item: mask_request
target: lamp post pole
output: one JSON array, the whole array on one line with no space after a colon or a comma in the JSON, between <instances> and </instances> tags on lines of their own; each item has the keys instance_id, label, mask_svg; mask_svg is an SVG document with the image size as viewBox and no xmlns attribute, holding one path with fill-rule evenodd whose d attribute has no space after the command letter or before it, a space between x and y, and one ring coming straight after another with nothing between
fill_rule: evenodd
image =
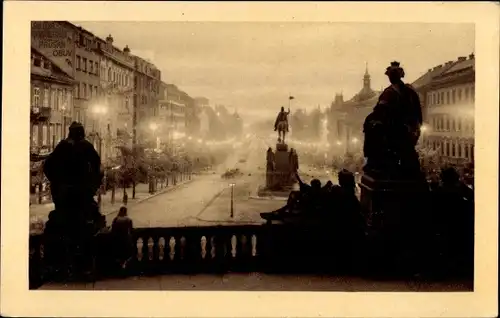
<instances>
[{"instance_id":1,"label":"lamp post pole","mask_svg":"<svg viewBox=\"0 0 500 318\"><path fill-rule=\"evenodd\" d=\"M234 218L234 188L235 184L233 183L230 184L231 189L231 193L230 208L230 217L233 218Z\"/></svg>"}]
</instances>

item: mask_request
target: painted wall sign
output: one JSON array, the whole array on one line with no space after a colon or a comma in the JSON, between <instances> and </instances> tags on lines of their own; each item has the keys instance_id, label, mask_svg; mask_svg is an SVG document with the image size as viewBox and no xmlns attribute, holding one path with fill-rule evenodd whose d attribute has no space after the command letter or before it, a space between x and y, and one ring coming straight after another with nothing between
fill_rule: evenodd
<instances>
[{"instance_id":1,"label":"painted wall sign","mask_svg":"<svg viewBox=\"0 0 500 318\"><path fill-rule=\"evenodd\" d=\"M33 46L68 74L74 75L73 64L74 42L73 31L60 22L50 21L32 21L31 26L31 42Z\"/></svg>"}]
</instances>

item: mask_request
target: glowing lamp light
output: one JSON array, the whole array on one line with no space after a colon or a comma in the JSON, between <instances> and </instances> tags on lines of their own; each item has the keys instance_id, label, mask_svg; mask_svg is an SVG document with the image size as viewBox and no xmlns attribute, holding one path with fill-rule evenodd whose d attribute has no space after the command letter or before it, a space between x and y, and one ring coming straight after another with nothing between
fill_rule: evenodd
<instances>
[{"instance_id":1,"label":"glowing lamp light","mask_svg":"<svg viewBox=\"0 0 500 318\"><path fill-rule=\"evenodd\" d=\"M342 142L341 141L337 141L336 144L336 145L341 146L342 144Z\"/></svg>"},{"instance_id":2,"label":"glowing lamp light","mask_svg":"<svg viewBox=\"0 0 500 318\"><path fill-rule=\"evenodd\" d=\"M353 138L352 138L351 142L354 144L358 143L359 140L355 137Z\"/></svg>"},{"instance_id":3,"label":"glowing lamp light","mask_svg":"<svg viewBox=\"0 0 500 318\"><path fill-rule=\"evenodd\" d=\"M100 105L96 105L92 108L92 112L95 114L106 114L107 112L107 108L104 106Z\"/></svg>"},{"instance_id":4,"label":"glowing lamp light","mask_svg":"<svg viewBox=\"0 0 500 318\"><path fill-rule=\"evenodd\" d=\"M190 136L188 136L188 140L192 140L192 137Z\"/></svg>"},{"instance_id":5,"label":"glowing lamp light","mask_svg":"<svg viewBox=\"0 0 500 318\"><path fill-rule=\"evenodd\" d=\"M202 143L202 139L198 139L197 141L198 143Z\"/></svg>"},{"instance_id":6,"label":"glowing lamp light","mask_svg":"<svg viewBox=\"0 0 500 318\"><path fill-rule=\"evenodd\" d=\"M152 131L156 131L158 129L158 125L155 123L150 123L149 127Z\"/></svg>"},{"instance_id":7,"label":"glowing lamp light","mask_svg":"<svg viewBox=\"0 0 500 318\"><path fill-rule=\"evenodd\" d=\"M429 127L425 124L424 123L421 127L421 132L425 132L429 130Z\"/></svg>"}]
</instances>

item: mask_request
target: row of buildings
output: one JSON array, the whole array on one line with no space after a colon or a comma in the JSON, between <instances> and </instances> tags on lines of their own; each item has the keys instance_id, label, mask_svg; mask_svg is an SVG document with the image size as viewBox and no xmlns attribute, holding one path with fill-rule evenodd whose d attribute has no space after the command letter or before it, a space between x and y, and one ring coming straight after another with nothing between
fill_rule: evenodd
<instances>
[{"instance_id":1,"label":"row of buildings","mask_svg":"<svg viewBox=\"0 0 500 318\"><path fill-rule=\"evenodd\" d=\"M474 114L475 92L475 57L473 53L431 68L411 84L420 96L423 113L424 125L422 129L421 146L426 149L435 153L444 161L457 164L470 162L474 161ZM347 154L361 151L363 136L362 128L365 118L374 108L382 91L372 89L370 75L366 67L362 87L359 92L345 102L342 94L336 94L327 114L329 125L331 144L337 147L337 154Z\"/></svg>"},{"instance_id":2,"label":"row of buildings","mask_svg":"<svg viewBox=\"0 0 500 318\"><path fill-rule=\"evenodd\" d=\"M196 130L196 100L172 84L168 84L162 81L161 71L151 61L133 54L130 47L117 48L111 35L103 39L83 28L66 21L34 21L31 25L31 96L30 129L30 151L32 156L52 151L59 141L65 138L70 124L76 120L84 125L89 140L93 142L105 164L118 156L120 146L131 147L137 144L153 144L157 142L167 142L173 132L180 133L192 132ZM208 100L201 98L200 103L208 104Z\"/></svg>"}]
</instances>

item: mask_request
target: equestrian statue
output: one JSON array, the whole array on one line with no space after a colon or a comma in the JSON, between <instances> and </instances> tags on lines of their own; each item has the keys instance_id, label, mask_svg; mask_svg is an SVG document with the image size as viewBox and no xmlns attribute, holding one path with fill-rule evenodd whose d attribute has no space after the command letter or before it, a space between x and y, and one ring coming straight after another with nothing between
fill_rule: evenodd
<instances>
[{"instance_id":1,"label":"equestrian statue","mask_svg":"<svg viewBox=\"0 0 500 318\"><path fill-rule=\"evenodd\" d=\"M284 107L281 107L281 110L278 115L275 122L274 129L276 131L278 131L278 143L285 143L285 138L286 134L289 130L288 120L288 116L290 113L290 109L288 109L288 112L285 112Z\"/></svg>"}]
</instances>

